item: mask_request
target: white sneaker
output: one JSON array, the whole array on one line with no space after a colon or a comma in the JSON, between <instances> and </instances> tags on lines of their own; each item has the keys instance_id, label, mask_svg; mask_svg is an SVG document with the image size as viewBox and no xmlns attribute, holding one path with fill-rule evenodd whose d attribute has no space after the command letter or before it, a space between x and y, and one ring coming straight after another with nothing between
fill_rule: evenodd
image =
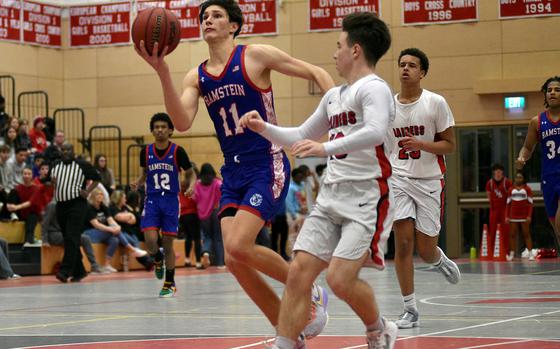
<instances>
[{"instance_id":1,"label":"white sneaker","mask_svg":"<svg viewBox=\"0 0 560 349\"><path fill-rule=\"evenodd\" d=\"M13 280L23 278L19 275L14 273L15 274L13 274L7 278Z\"/></svg>"},{"instance_id":2,"label":"white sneaker","mask_svg":"<svg viewBox=\"0 0 560 349\"><path fill-rule=\"evenodd\" d=\"M383 319L384 327L383 331L370 331L366 332L367 343L368 345L368 349L393 349L395 342L397 338L398 329L396 324L390 321Z\"/></svg>"},{"instance_id":3,"label":"white sneaker","mask_svg":"<svg viewBox=\"0 0 560 349\"><path fill-rule=\"evenodd\" d=\"M514 257L514 251L510 251L506 256L506 260L509 261L513 261Z\"/></svg>"},{"instance_id":4,"label":"white sneaker","mask_svg":"<svg viewBox=\"0 0 560 349\"><path fill-rule=\"evenodd\" d=\"M310 339L319 335L327 325L329 317L327 311L328 299L328 295L327 291L323 288L313 283L312 290L312 307L310 316L309 321L303 331L305 338Z\"/></svg>"},{"instance_id":5,"label":"white sneaker","mask_svg":"<svg viewBox=\"0 0 560 349\"><path fill-rule=\"evenodd\" d=\"M18 221L19 219L19 218L16 213L12 212L10 215L10 220L13 221Z\"/></svg>"},{"instance_id":6,"label":"white sneaker","mask_svg":"<svg viewBox=\"0 0 560 349\"><path fill-rule=\"evenodd\" d=\"M395 323L399 329L408 329L419 326L419 316L418 312L411 309L405 309L404 311L395 322Z\"/></svg>"},{"instance_id":7,"label":"white sneaker","mask_svg":"<svg viewBox=\"0 0 560 349\"><path fill-rule=\"evenodd\" d=\"M118 271L113 267L111 265L107 265L103 267L104 272L102 273L114 273Z\"/></svg>"},{"instance_id":8,"label":"white sneaker","mask_svg":"<svg viewBox=\"0 0 560 349\"><path fill-rule=\"evenodd\" d=\"M530 254L529 250L526 247L522 252L521 254L521 258L525 258L523 259L529 258Z\"/></svg>"},{"instance_id":9,"label":"white sneaker","mask_svg":"<svg viewBox=\"0 0 560 349\"><path fill-rule=\"evenodd\" d=\"M439 265L435 266L439 272L443 274L448 282L452 284L458 284L461 279L461 274L459 269L456 263L449 259L439 247L438 248L441 253L442 259Z\"/></svg>"},{"instance_id":10,"label":"white sneaker","mask_svg":"<svg viewBox=\"0 0 560 349\"><path fill-rule=\"evenodd\" d=\"M138 248L134 248L134 249L133 253L132 253L134 257L138 257L137 258L146 256L148 254L147 251Z\"/></svg>"}]
</instances>

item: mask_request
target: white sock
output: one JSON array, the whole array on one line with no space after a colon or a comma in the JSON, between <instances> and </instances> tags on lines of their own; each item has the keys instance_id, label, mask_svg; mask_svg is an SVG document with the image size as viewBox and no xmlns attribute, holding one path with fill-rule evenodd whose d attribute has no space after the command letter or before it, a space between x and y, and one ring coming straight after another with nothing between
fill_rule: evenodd
<instances>
[{"instance_id":1,"label":"white sock","mask_svg":"<svg viewBox=\"0 0 560 349\"><path fill-rule=\"evenodd\" d=\"M415 312L418 312L416 304L415 294L413 292L412 294L405 296L403 296L403 298L404 306L405 310L411 310Z\"/></svg>"},{"instance_id":2,"label":"white sock","mask_svg":"<svg viewBox=\"0 0 560 349\"><path fill-rule=\"evenodd\" d=\"M296 343L296 342L286 337L278 336L277 335L275 342L276 347L279 349L293 349Z\"/></svg>"},{"instance_id":3,"label":"white sock","mask_svg":"<svg viewBox=\"0 0 560 349\"><path fill-rule=\"evenodd\" d=\"M377 331L381 332L383 331L385 326L384 325L383 318L379 315L377 319L374 323L371 324L366 326L366 331L368 332L372 332Z\"/></svg>"}]
</instances>

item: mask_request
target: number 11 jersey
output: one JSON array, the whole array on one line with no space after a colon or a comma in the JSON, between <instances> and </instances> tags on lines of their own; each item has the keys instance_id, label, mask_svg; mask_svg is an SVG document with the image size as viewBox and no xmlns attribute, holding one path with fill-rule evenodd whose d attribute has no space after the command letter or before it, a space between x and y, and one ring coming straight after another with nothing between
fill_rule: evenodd
<instances>
[{"instance_id":1,"label":"number 11 jersey","mask_svg":"<svg viewBox=\"0 0 560 349\"><path fill-rule=\"evenodd\" d=\"M242 159L250 156L252 160L260 156L264 159L270 159L270 154L278 152L280 148L273 145L266 139L248 129L243 129L239 124L239 119L247 112L257 110L264 120L276 125L272 88L262 89L254 85L246 73L244 61L246 46L238 45L234 49L222 73L218 76L214 76L206 71L204 62L198 66L198 77L199 89L213 123L227 165L232 160Z\"/></svg>"}]
</instances>

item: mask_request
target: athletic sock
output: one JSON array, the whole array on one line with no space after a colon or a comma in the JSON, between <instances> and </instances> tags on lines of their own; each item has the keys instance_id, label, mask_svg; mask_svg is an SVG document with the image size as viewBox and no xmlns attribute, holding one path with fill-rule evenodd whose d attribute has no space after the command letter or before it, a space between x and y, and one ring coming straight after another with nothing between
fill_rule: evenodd
<instances>
[{"instance_id":1,"label":"athletic sock","mask_svg":"<svg viewBox=\"0 0 560 349\"><path fill-rule=\"evenodd\" d=\"M377 331L381 332L383 331L385 327L383 319L380 314L377 319L374 323L371 324L366 326L366 331L368 332L372 332Z\"/></svg>"},{"instance_id":2,"label":"athletic sock","mask_svg":"<svg viewBox=\"0 0 560 349\"><path fill-rule=\"evenodd\" d=\"M436 267L439 267L443 262L445 258L445 255L443 251L438 247L436 248L439 250L440 254L440 259L436 262L432 264Z\"/></svg>"},{"instance_id":3,"label":"athletic sock","mask_svg":"<svg viewBox=\"0 0 560 349\"><path fill-rule=\"evenodd\" d=\"M165 272L165 282L169 282L174 283L174 278L175 270L173 269L166 269Z\"/></svg>"},{"instance_id":4,"label":"athletic sock","mask_svg":"<svg viewBox=\"0 0 560 349\"><path fill-rule=\"evenodd\" d=\"M151 256L155 262L161 262L163 259L163 254L159 248L158 249L156 253L156 254L151 255Z\"/></svg>"},{"instance_id":5,"label":"athletic sock","mask_svg":"<svg viewBox=\"0 0 560 349\"><path fill-rule=\"evenodd\" d=\"M412 294L405 296L403 296L403 298L404 306L405 310L411 310L415 312L418 312L416 302L415 295L413 292Z\"/></svg>"},{"instance_id":6,"label":"athletic sock","mask_svg":"<svg viewBox=\"0 0 560 349\"><path fill-rule=\"evenodd\" d=\"M279 349L293 349L296 343L296 342L286 337L278 336L277 335L275 342L276 347Z\"/></svg>"}]
</instances>

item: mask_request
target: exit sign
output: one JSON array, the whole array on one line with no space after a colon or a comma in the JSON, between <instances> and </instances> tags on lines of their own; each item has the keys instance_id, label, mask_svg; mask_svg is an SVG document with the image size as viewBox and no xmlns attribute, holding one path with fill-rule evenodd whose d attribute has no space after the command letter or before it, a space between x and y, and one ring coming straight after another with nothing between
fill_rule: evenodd
<instances>
[{"instance_id":1,"label":"exit sign","mask_svg":"<svg viewBox=\"0 0 560 349\"><path fill-rule=\"evenodd\" d=\"M506 110L520 110L525 109L525 97L523 96L511 96L509 97L505 97L504 100L504 106Z\"/></svg>"}]
</instances>

